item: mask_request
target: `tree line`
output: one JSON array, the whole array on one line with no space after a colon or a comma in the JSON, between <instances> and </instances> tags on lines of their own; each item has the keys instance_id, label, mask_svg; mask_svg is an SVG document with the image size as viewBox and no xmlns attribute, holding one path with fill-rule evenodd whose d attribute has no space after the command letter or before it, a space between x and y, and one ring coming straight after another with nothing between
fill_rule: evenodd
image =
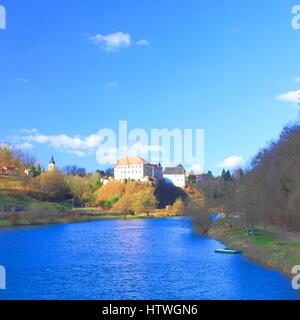
<instances>
[{"instance_id":1,"label":"tree line","mask_svg":"<svg viewBox=\"0 0 300 320\"><path fill-rule=\"evenodd\" d=\"M203 176L203 182L199 184L193 183L194 188L199 188L203 191L205 199L205 206L207 210L216 211L222 211L229 215L242 219L247 226L252 227L259 225L264 226L273 225L287 228L290 230L300 231L300 120L286 126L282 131L278 139L270 142L267 146L258 152L245 170L238 170L231 172L223 170L221 176L215 177L209 172Z\"/></svg>"}]
</instances>

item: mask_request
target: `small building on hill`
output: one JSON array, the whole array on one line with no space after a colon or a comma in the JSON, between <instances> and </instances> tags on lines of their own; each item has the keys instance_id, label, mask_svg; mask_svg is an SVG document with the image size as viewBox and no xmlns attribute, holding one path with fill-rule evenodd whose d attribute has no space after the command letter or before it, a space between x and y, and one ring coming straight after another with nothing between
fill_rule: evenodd
<instances>
[{"instance_id":1,"label":"small building on hill","mask_svg":"<svg viewBox=\"0 0 300 320\"><path fill-rule=\"evenodd\" d=\"M150 181L152 177L160 181L162 178L162 166L159 164L152 164L148 162L144 159L139 157L129 157L118 160L114 168L114 180L123 180L128 179L126 180L145 181Z\"/></svg>"},{"instance_id":2,"label":"small building on hill","mask_svg":"<svg viewBox=\"0 0 300 320\"><path fill-rule=\"evenodd\" d=\"M17 167L13 165L10 165L6 166L0 167L0 172L1 174L10 175L14 175L18 174Z\"/></svg>"},{"instance_id":3,"label":"small building on hill","mask_svg":"<svg viewBox=\"0 0 300 320\"><path fill-rule=\"evenodd\" d=\"M186 186L186 172L183 166L180 163L180 165L173 167L167 167L165 168L163 173L163 177L166 181L171 183L176 186L181 188L185 188Z\"/></svg>"}]
</instances>

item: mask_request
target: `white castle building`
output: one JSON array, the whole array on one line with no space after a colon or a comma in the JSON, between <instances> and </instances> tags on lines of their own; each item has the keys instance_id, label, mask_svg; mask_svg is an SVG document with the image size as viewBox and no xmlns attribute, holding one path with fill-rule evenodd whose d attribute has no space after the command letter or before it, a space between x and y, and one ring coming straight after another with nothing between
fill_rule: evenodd
<instances>
[{"instance_id":1,"label":"white castle building","mask_svg":"<svg viewBox=\"0 0 300 320\"><path fill-rule=\"evenodd\" d=\"M151 164L145 160L139 157L131 157L127 158L123 158L118 160L114 168L114 180L121 180L128 179L126 180L144 181L148 181L152 178L156 178L158 180L162 180L162 166L159 164Z\"/></svg>"},{"instance_id":2,"label":"white castle building","mask_svg":"<svg viewBox=\"0 0 300 320\"><path fill-rule=\"evenodd\" d=\"M181 164L175 167L167 167L165 168L163 173L163 177L166 181L171 183L178 187L183 188L187 187L186 186L186 172L183 166Z\"/></svg>"}]
</instances>

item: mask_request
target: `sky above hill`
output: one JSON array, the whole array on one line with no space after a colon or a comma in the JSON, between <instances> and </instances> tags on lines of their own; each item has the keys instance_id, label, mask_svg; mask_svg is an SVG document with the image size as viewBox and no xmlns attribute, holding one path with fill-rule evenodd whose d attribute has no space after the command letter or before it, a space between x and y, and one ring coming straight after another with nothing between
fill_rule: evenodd
<instances>
[{"instance_id":1,"label":"sky above hill","mask_svg":"<svg viewBox=\"0 0 300 320\"><path fill-rule=\"evenodd\" d=\"M0 0L6 11L6 30L0 30L0 107L1 115L0 140L11 143L38 158L45 167L52 154L58 165L76 164L93 170L107 166L99 164L96 154L103 138L99 131L104 128L112 129L118 134L119 120L128 121L128 129L141 128L150 133L150 129L205 129L205 169L218 173L223 166L230 169L241 164L245 165L259 149L278 136L283 126L297 117L299 111L296 101L300 93L300 31L292 28L292 9L298 0L235 1L189 0L182 1L166 0L132 0L44 1L28 0L24 1Z\"/></svg>"}]
</instances>

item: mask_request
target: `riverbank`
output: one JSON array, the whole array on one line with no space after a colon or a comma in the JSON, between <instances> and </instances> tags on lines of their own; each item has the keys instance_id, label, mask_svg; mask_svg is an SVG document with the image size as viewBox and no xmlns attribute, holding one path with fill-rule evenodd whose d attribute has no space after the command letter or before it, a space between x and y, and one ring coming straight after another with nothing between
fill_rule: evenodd
<instances>
[{"instance_id":1,"label":"riverbank","mask_svg":"<svg viewBox=\"0 0 300 320\"><path fill-rule=\"evenodd\" d=\"M118 219L144 219L155 218L174 217L177 216L165 210L154 210L148 214L144 213L134 214L128 214L125 218L124 214L117 212L99 210L99 208L86 208L82 209L77 209L61 211L55 211L51 210L47 211L41 211L41 210L26 212L0 213L0 228L27 226L43 225L52 224L60 224L82 222L86 222L99 220Z\"/></svg>"},{"instance_id":2,"label":"riverbank","mask_svg":"<svg viewBox=\"0 0 300 320\"><path fill-rule=\"evenodd\" d=\"M207 234L209 236L224 243L228 247L234 249L243 250L243 255L253 261L266 267L283 273L289 277L294 277L291 273L292 267L295 265L300 265L300 242L290 240L281 233L270 230L265 230L259 227L256 235L247 235L245 229L235 220L226 219L221 221L216 222L208 229Z\"/></svg>"}]
</instances>

